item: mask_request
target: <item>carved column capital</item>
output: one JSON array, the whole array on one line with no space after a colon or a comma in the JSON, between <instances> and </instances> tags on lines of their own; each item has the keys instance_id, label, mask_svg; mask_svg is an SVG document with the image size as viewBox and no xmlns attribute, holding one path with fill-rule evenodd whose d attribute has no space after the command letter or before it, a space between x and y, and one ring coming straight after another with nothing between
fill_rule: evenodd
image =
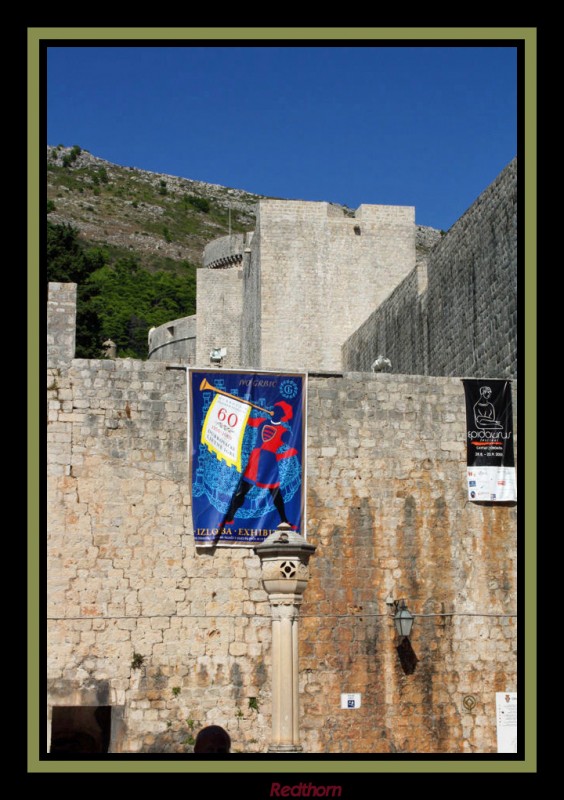
<instances>
[{"instance_id":1,"label":"carved column capital","mask_svg":"<svg viewBox=\"0 0 564 800\"><path fill-rule=\"evenodd\" d=\"M270 535L262 544L256 547L255 551L261 560L263 585L269 596L291 595L296 598L294 602L298 602L298 598L302 596L309 579L309 558L315 550L315 546L308 544L302 536L292 531L279 530Z\"/></svg>"},{"instance_id":2,"label":"carved column capital","mask_svg":"<svg viewBox=\"0 0 564 800\"><path fill-rule=\"evenodd\" d=\"M289 599L271 599L271 605L272 619L288 619L293 620L298 618L299 612L299 604L302 602L300 597L300 603L296 603Z\"/></svg>"}]
</instances>

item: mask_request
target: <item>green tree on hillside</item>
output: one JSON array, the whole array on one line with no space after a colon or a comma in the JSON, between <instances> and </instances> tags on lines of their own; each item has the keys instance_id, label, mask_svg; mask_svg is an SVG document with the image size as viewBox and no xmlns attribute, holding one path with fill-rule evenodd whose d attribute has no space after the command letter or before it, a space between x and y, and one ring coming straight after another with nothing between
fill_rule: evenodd
<instances>
[{"instance_id":1,"label":"green tree on hillside","mask_svg":"<svg viewBox=\"0 0 564 800\"><path fill-rule=\"evenodd\" d=\"M47 221L46 251L47 277L48 282L72 282L80 284L86 280L89 274L103 265L105 259L103 251L98 248L84 248L78 237L78 230L72 226L67 224L58 225Z\"/></svg>"},{"instance_id":2,"label":"green tree on hillside","mask_svg":"<svg viewBox=\"0 0 564 800\"><path fill-rule=\"evenodd\" d=\"M87 307L97 316L104 338L110 338L116 343L119 356L147 357L147 334L150 327L159 325L176 318L192 313L195 306L195 275L185 277L163 272L150 273L139 266L137 259L133 257L119 259L112 265L107 265L97 270L89 277L88 284L93 291Z\"/></svg>"},{"instance_id":3,"label":"green tree on hillside","mask_svg":"<svg viewBox=\"0 0 564 800\"><path fill-rule=\"evenodd\" d=\"M70 225L57 225L48 222L46 256L48 281L78 283L76 348L77 358L100 358L103 340L110 338L116 343L119 357L145 358L147 354L147 334L150 327L163 324L169 320L194 313L196 288L195 266L185 262L185 274L162 272L151 273L141 267L136 256L124 256L111 262L108 253L102 248L85 248L78 237L78 231Z\"/></svg>"}]
</instances>

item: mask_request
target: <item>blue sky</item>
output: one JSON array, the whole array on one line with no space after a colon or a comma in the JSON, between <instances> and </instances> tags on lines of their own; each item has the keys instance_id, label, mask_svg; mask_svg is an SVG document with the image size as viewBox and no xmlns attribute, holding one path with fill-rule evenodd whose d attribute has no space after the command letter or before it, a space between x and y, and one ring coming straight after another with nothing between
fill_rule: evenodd
<instances>
[{"instance_id":1,"label":"blue sky","mask_svg":"<svg viewBox=\"0 0 564 800\"><path fill-rule=\"evenodd\" d=\"M417 223L447 230L517 153L517 48L494 46L275 46L164 46L47 47L47 144L79 145L93 154L115 163L233 187L273 197L342 203L354 208L362 203L414 205Z\"/></svg>"}]
</instances>

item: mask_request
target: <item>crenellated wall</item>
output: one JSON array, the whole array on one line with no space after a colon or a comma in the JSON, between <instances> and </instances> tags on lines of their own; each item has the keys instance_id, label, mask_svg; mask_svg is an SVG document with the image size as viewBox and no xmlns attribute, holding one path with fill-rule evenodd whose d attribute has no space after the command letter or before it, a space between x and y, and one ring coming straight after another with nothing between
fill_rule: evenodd
<instances>
[{"instance_id":1,"label":"crenellated wall","mask_svg":"<svg viewBox=\"0 0 564 800\"><path fill-rule=\"evenodd\" d=\"M245 250L250 247L253 237L253 232L241 234L231 234L214 240L207 244L204 250L202 261L204 268L215 269L224 269L241 264Z\"/></svg>"}]
</instances>

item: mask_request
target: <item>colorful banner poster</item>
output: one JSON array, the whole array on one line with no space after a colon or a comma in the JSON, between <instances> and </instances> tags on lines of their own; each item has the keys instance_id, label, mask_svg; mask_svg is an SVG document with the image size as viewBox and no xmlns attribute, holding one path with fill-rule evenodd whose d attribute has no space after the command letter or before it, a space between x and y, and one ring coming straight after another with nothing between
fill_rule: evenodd
<instances>
[{"instance_id":1,"label":"colorful banner poster","mask_svg":"<svg viewBox=\"0 0 564 800\"><path fill-rule=\"evenodd\" d=\"M220 369L206 371L190 369L188 373L189 389L190 450L189 454L192 495L192 511L195 542L200 546L255 546L280 527L304 534L304 499L306 378L305 374L236 371Z\"/></svg>"},{"instance_id":2,"label":"colorful banner poster","mask_svg":"<svg viewBox=\"0 0 564 800\"><path fill-rule=\"evenodd\" d=\"M467 479L469 500L503 502L517 500L514 456L511 388L511 382L502 380L489 380L467 379L463 381L465 392L467 432Z\"/></svg>"}]
</instances>

